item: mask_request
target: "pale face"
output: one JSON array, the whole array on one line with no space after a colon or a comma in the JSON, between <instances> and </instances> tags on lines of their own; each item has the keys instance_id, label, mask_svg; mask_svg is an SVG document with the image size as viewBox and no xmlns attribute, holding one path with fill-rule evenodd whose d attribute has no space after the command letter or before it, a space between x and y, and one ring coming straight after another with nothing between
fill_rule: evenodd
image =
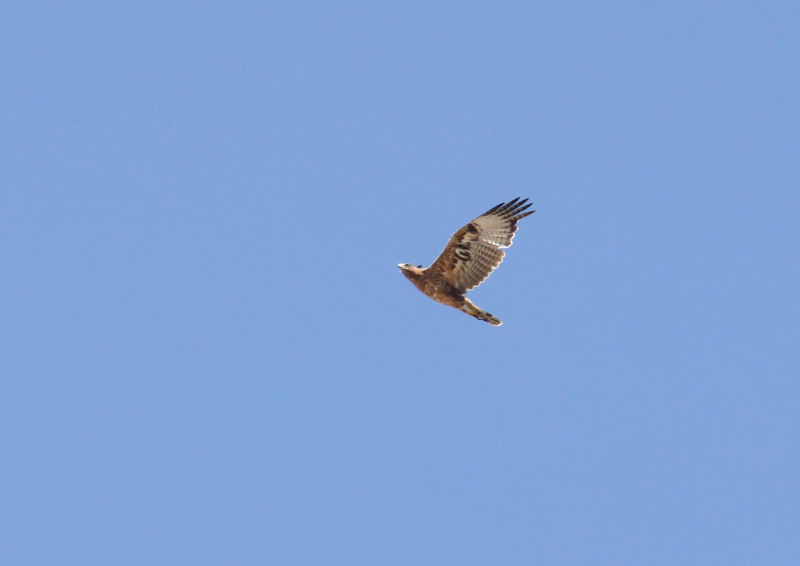
<instances>
[{"instance_id":1,"label":"pale face","mask_svg":"<svg viewBox=\"0 0 800 566\"><path fill-rule=\"evenodd\" d=\"M404 275L413 281L421 277L423 271L422 266L417 267L408 263L398 263L397 265L402 273Z\"/></svg>"}]
</instances>

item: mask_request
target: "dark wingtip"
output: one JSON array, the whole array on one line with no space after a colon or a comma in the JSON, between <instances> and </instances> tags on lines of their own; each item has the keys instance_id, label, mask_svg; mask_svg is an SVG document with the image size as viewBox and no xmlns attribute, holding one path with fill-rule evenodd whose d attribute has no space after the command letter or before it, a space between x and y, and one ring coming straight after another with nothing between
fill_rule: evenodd
<instances>
[{"instance_id":1,"label":"dark wingtip","mask_svg":"<svg viewBox=\"0 0 800 566\"><path fill-rule=\"evenodd\" d=\"M491 214L497 211L502 208L505 204L506 203L501 203L485 212L482 216L487 216L485 215Z\"/></svg>"},{"instance_id":2,"label":"dark wingtip","mask_svg":"<svg viewBox=\"0 0 800 566\"><path fill-rule=\"evenodd\" d=\"M485 216L491 214L498 214L506 218L516 217L516 219L522 218L536 211L531 211L524 214L520 214L531 206L533 204L528 202L528 198L520 200L520 197L516 197L510 201L501 203L487 211L481 216Z\"/></svg>"},{"instance_id":3,"label":"dark wingtip","mask_svg":"<svg viewBox=\"0 0 800 566\"><path fill-rule=\"evenodd\" d=\"M526 210L532 206L532 203L529 203L524 206L519 207L514 210L514 215L518 215Z\"/></svg>"}]
</instances>

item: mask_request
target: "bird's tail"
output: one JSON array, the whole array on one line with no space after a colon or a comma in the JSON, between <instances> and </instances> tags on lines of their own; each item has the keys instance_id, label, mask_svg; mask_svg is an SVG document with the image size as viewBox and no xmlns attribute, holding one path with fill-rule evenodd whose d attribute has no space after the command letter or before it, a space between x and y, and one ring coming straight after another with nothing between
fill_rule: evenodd
<instances>
[{"instance_id":1,"label":"bird's tail","mask_svg":"<svg viewBox=\"0 0 800 566\"><path fill-rule=\"evenodd\" d=\"M489 313L478 307L468 299L464 298L465 302L461 309L462 311L479 320L485 321L494 326L499 326L504 323Z\"/></svg>"}]
</instances>

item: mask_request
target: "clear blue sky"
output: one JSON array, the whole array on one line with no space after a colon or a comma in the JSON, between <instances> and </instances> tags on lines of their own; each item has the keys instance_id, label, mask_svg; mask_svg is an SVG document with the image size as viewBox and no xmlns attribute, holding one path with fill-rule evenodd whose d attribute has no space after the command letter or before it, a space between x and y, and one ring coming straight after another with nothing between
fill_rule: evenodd
<instances>
[{"instance_id":1,"label":"clear blue sky","mask_svg":"<svg viewBox=\"0 0 800 566\"><path fill-rule=\"evenodd\" d=\"M398 565L603 565L794 566L800 562L800 11L797 2L89 2L5 2L0 20L0 333L0 563L11 565ZM504 263L470 298L506 323L497 329L423 297L398 271L397 263L431 264L453 231L488 208L517 196L531 198L538 212L524 220Z\"/></svg>"}]
</instances>

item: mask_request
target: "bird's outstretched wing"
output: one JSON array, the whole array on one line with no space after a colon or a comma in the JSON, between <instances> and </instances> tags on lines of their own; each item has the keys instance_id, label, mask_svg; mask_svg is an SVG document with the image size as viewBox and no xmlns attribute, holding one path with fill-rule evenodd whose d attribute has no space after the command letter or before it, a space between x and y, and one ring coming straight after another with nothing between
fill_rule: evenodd
<instances>
[{"instance_id":1,"label":"bird's outstretched wing","mask_svg":"<svg viewBox=\"0 0 800 566\"><path fill-rule=\"evenodd\" d=\"M505 254L501 249L511 246L518 220L532 214L533 210L525 212L532 204L526 204L527 200L516 198L507 203L501 203L458 230L450 239L446 247L437 259L426 271L439 274L462 294L476 287L487 278L490 274L502 261Z\"/></svg>"}]
</instances>

